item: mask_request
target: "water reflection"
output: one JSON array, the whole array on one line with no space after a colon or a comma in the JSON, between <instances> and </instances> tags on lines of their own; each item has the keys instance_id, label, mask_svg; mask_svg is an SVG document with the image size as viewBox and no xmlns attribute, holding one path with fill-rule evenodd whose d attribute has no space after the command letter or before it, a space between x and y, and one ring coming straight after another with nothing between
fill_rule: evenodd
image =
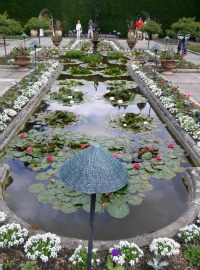
<instances>
[{"instance_id":1,"label":"water reflection","mask_svg":"<svg viewBox=\"0 0 200 270\"><path fill-rule=\"evenodd\" d=\"M98 240L107 240L127 238L157 230L167 225L178 218L187 208L188 193L182 182L181 174L177 174L173 181L150 180L154 187L152 191L145 193L145 197L141 205L135 206L130 206L131 210L129 215L122 219L116 219L111 217L107 212L105 207L105 214L96 214L95 221L95 225L94 238ZM7 192L9 196L6 201L11 210L20 217L30 224L39 226L43 230L52 232L65 236L84 239L88 239L88 222L89 214L81 209L74 213L69 215L59 211L53 210L51 206L47 204L42 204L37 201L34 194L28 192L29 186L35 182L34 176L37 172L32 171L17 159L6 161L10 166L14 180L13 184L7 188ZM110 127L107 116L115 115L119 113L122 114L126 112L140 113L159 120L149 103L142 102L135 104L124 105L120 104L113 106L108 102L103 100L102 96L107 90L107 85L104 78L98 76L90 76L84 86L79 86L75 88L85 93L85 102L77 105L69 106L64 106L56 102L51 102L47 107L47 111L63 110L70 111L84 116L84 119L66 128L70 131L84 132L89 135L95 136L99 135L114 136L123 135L123 130ZM165 126L160 122L158 130L152 130L150 136L163 139L170 139L171 137ZM143 135L133 132L128 135L138 140ZM51 91L55 92L59 89L57 84L52 86ZM68 78L67 76L61 75L59 80ZM139 93L139 89L135 89L135 93ZM133 147L138 147L136 142ZM191 165L186 162L185 166ZM49 127L43 126L44 129Z\"/></svg>"}]
</instances>

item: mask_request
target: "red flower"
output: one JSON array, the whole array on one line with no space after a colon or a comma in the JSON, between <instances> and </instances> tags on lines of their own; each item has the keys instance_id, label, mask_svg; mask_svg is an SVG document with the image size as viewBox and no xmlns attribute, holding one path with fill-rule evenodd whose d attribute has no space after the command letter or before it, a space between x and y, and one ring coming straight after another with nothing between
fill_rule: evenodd
<instances>
[{"instance_id":1,"label":"red flower","mask_svg":"<svg viewBox=\"0 0 200 270\"><path fill-rule=\"evenodd\" d=\"M161 155L158 155L156 156L157 160L162 160L162 159Z\"/></svg>"},{"instance_id":2,"label":"red flower","mask_svg":"<svg viewBox=\"0 0 200 270\"><path fill-rule=\"evenodd\" d=\"M80 147L81 149L85 149L85 145L83 144L81 144Z\"/></svg>"},{"instance_id":3,"label":"red flower","mask_svg":"<svg viewBox=\"0 0 200 270\"><path fill-rule=\"evenodd\" d=\"M26 135L22 133L20 135L19 133L19 138L22 139L26 138Z\"/></svg>"},{"instance_id":4,"label":"red flower","mask_svg":"<svg viewBox=\"0 0 200 270\"><path fill-rule=\"evenodd\" d=\"M150 151L153 151L153 148L152 147L148 147L146 148Z\"/></svg>"},{"instance_id":5,"label":"red flower","mask_svg":"<svg viewBox=\"0 0 200 270\"><path fill-rule=\"evenodd\" d=\"M32 145L31 147L30 145L27 149L28 152L31 152L33 149Z\"/></svg>"},{"instance_id":6,"label":"red flower","mask_svg":"<svg viewBox=\"0 0 200 270\"><path fill-rule=\"evenodd\" d=\"M51 156L47 156L46 159L48 162L52 162L53 161L53 157Z\"/></svg>"},{"instance_id":7,"label":"red flower","mask_svg":"<svg viewBox=\"0 0 200 270\"><path fill-rule=\"evenodd\" d=\"M139 163L135 163L133 164L134 168L139 169L140 169L141 165Z\"/></svg>"},{"instance_id":8,"label":"red flower","mask_svg":"<svg viewBox=\"0 0 200 270\"><path fill-rule=\"evenodd\" d=\"M173 148L174 146L174 144L173 143L169 143L168 146L168 148Z\"/></svg>"},{"instance_id":9,"label":"red flower","mask_svg":"<svg viewBox=\"0 0 200 270\"><path fill-rule=\"evenodd\" d=\"M114 153L111 155L115 158L118 158L118 155L115 153Z\"/></svg>"},{"instance_id":10,"label":"red flower","mask_svg":"<svg viewBox=\"0 0 200 270\"><path fill-rule=\"evenodd\" d=\"M85 147L85 148L89 148L90 146L90 144L86 144Z\"/></svg>"}]
</instances>

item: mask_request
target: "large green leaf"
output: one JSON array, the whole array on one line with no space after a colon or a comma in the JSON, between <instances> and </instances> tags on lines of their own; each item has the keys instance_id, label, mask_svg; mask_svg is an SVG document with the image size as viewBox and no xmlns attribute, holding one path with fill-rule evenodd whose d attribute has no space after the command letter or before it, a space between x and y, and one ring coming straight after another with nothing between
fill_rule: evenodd
<instances>
[{"instance_id":1,"label":"large green leaf","mask_svg":"<svg viewBox=\"0 0 200 270\"><path fill-rule=\"evenodd\" d=\"M43 172L36 174L35 179L39 181L45 180L49 179L50 175L48 174L46 173L48 172Z\"/></svg>"},{"instance_id":2,"label":"large green leaf","mask_svg":"<svg viewBox=\"0 0 200 270\"><path fill-rule=\"evenodd\" d=\"M142 203L143 199L144 198L140 197L135 196L131 198L128 200L129 205L130 204L135 205L140 205Z\"/></svg>"},{"instance_id":3,"label":"large green leaf","mask_svg":"<svg viewBox=\"0 0 200 270\"><path fill-rule=\"evenodd\" d=\"M113 204L109 204L107 210L110 215L115 218L123 218L129 214L129 208L126 203L111 203Z\"/></svg>"},{"instance_id":4,"label":"large green leaf","mask_svg":"<svg viewBox=\"0 0 200 270\"><path fill-rule=\"evenodd\" d=\"M31 184L33 185L29 186L29 190L28 188L29 192L35 193L38 193L44 190L45 190L45 185L44 185L40 183L35 183L37 184Z\"/></svg>"},{"instance_id":5,"label":"large green leaf","mask_svg":"<svg viewBox=\"0 0 200 270\"><path fill-rule=\"evenodd\" d=\"M76 212L78 208L72 204L68 202L69 203L64 204L61 208L61 211L67 213L68 214Z\"/></svg>"}]
</instances>

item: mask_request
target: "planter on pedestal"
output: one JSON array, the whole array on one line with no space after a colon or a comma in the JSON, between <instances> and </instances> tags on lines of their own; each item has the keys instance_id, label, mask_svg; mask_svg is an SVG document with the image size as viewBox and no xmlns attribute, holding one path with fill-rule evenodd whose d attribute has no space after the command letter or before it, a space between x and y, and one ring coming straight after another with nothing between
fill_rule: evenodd
<instances>
[{"instance_id":1,"label":"planter on pedestal","mask_svg":"<svg viewBox=\"0 0 200 270\"><path fill-rule=\"evenodd\" d=\"M127 41L128 46L131 50L135 45L135 42Z\"/></svg>"},{"instance_id":2,"label":"planter on pedestal","mask_svg":"<svg viewBox=\"0 0 200 270\"><path fill-rule=\"evenodd\" d=\"M171 72L172 69L175 69L177 64L178 60L174 60L172 59L170 60L161 60L161 65L162 67L165 71L166 73L166 71Z\"/></svg>"},{"instance_id":3,"label":"planter on pedestal","mask_svg":"<svg viewBox=\"0 0 200 270\"><path fill-rule=\"evenodd\" d=\"M25 66L29 65L30 61L30 56L15 56L14 58L16 65L20 66L21 67L27 67Z\"/></svg>"}]
</instances>

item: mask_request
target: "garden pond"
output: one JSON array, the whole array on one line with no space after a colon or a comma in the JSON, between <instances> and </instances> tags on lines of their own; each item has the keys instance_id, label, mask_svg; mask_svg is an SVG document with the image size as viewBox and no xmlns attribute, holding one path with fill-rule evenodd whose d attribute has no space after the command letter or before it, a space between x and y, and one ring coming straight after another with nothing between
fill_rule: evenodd
<instances>
[{"instance_id":1,"label":"garden pond","mask_svg":"<svg viewBox=\"0 0 200 270\"><path fill-rule=\"evenodd\" d=\"M80 59L71 61L65 65L60 77L53 84L35 113L30 118L24 130L13 139L5 150L5 154L1 159L10 166L13 182L6 190L5 200L8 206L15 214L35 228L73 238L88 239L88 228L90 205L90 196L70 189L59 178L59 170L64 161L72 157L94 143L98 143L115 157L129 170L130 180L127 186L108 196L97 194L94 236L94 240L114 240L132 237L160 229L174 221L187 209L189 197L187 186L182 177L185 167L191 166L184 151L172 136L152 108L137 86L131 79L127 73L124 59L111 61L104 56L98 66L88 64ZM62 62L65 57L61 57Z\"/></svg>"}]
</instances>

